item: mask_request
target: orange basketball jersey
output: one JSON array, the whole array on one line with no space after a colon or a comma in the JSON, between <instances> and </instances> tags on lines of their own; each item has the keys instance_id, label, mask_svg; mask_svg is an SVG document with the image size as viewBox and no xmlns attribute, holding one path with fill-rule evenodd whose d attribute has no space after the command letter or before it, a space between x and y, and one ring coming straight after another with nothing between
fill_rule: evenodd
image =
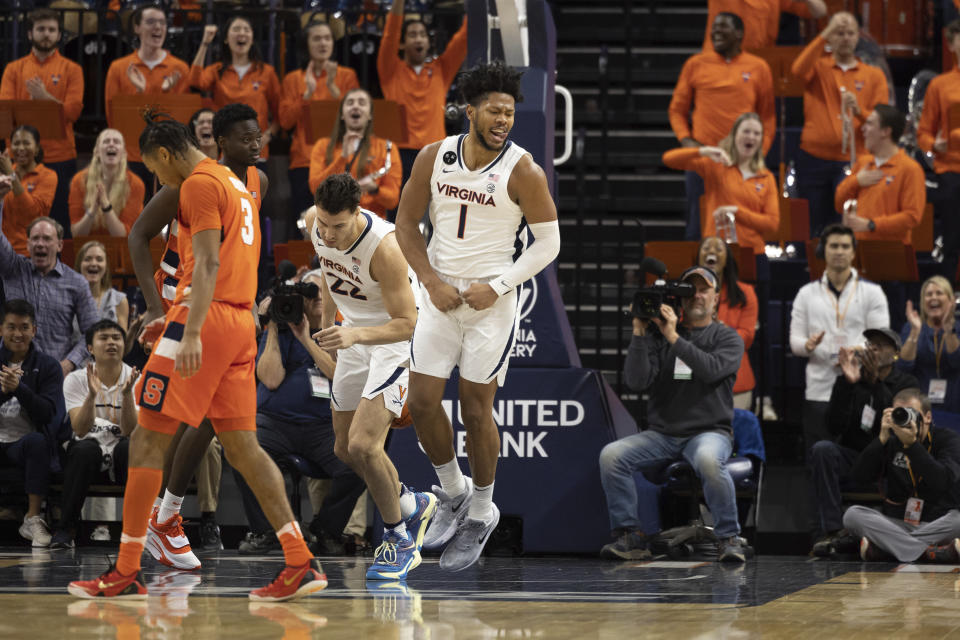
<instances>
[{"instance_id":1,"label":"orange basketball jersey","mask_svg":"<svg viewBox=\"0 0 960 640\"><path fill-rule=\"evenodd\" d=\"M162 257L160 267L155 273L154 280L162 299L164 313L169 309L176 297L176 291L183 272L179 254L177 221L173 220L170 225L167 242ZM247 168L246 181L246 186L259 211L262 204L262 195L260 184L260 175L256 166L251 166Z\"/></svg>"},{"instance_id":2,"label":"orange basketball jersey","mask_svg":"<svg viewBox=\"0 0 960 640\"><path fill-rule=\"evenodd\" d=\"M188 294L191 285L195 263L192 246L192 234L211 229L220 230L221 240L219 255L220 262L213 300L252 309L257 289L257 270L261 241L257 203L245 184L228 168L211 159L205 159L197 165L181 186L178 217L178 248L183 274L177 288L176 304L181 303ZM259 188L259 177L255 184Z\"/></svg>"}]
</instances>

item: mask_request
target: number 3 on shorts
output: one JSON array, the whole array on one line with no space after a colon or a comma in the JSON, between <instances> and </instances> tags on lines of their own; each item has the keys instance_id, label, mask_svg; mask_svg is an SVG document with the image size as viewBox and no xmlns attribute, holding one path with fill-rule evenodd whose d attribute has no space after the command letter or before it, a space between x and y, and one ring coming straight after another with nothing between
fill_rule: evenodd
<instances>
[{"instance_id":1,"label":"number 3 on shorts","mask_svg":"<svg viewBox=\"0 0 960 640\"><path fill-rule=\"evenodd\" d=\"M241 208L244 215L243 220L243 225L241 231L241 238L244 243L251 246L254 243L255 235L253 223L253 215L254 217L253 207L249 200L245 198L240 198Z\"/></svg>"}]
</instances>

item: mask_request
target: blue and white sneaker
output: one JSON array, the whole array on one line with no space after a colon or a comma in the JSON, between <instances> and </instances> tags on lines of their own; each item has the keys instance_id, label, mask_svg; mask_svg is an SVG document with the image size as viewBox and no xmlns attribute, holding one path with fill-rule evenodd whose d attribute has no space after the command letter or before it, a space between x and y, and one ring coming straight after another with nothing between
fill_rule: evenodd
<instances>
[{"instance_id":1,"label":"blue and white sneaker","mask_svg":"<svg viewBox=\"0 0 960 640\"><path fill-rule=\"evenodd\" d=\"M431 488L438 500L437 511L430 524L424 537L422 547L429 549L440 548L451 539L465 520L473 494L473 483L470 477L464 476L466 489L462 495L452 498L440 487L435 485Z\"/></svg>"},{"instance_id":2,"label":"blue and white sneaker","mask_svg":"<svg viewBox=\"0 0 960 640\"><path fill-rule=\"evenodd\" d=\"M400 536L393 530L384 531L383 542L376 550L374 562L367 571L366 580L377 580L400 581L405 580L408 572L421 564L421 557L416 545L409 532L405 536Z\"/></svg>"},{"instance_id":3,"label":"blue and white sneaker","mask_svg":"<svg viewBox=\"0 0 960 640\"><path fill-rule=\"evenodd\" d=\"M404 486L405 491L412 491L417 504L417 510L409 517L405 520L407 531L415 543L418 552L422 549L424 540L425 534L432 519L437 511L438 503L438 499L434 494L427 492L415 492Z\"/></svg>"},{"instance_id":4,"label":"blue and white sneaker","mask_svg":"<svg viewBox=\"0 0 960 640\"><path fill-rule=\"evenodd\" d=\"M373 603L373 610L372 617L383 622L422 623L422 598L419 592L407 586L405 582L393 581L385 582L368 583L365 588L372 597Z\"/></svg>"}]
</instances>

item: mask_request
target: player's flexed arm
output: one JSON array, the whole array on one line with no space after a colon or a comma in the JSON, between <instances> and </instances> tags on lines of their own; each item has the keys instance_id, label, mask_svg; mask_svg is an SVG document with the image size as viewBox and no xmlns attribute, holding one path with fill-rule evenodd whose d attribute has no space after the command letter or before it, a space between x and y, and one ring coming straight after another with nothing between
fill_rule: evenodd
<instances>
[{"instance_id":1,"label":"player's flexed arm","mask_svg":"<svg viewBox=\"0 0 960 640\"><path fill-rule=\"evenodd\" d=\"M416 304L408 276L408 266L393 234L389 234L383 238L373 255L370 266L370 274L380 285L384 306L391 319L385 324L368 327L331 326L313 335L322 349L345 349L355 344L373 345L400 342L411 339L417 318ZM326 322L326 306L324 312L324 322Z\"/></svg>"},{"instance_id":2,"label":"player's flexed arm","mask_svg":"<svg viewBox=\"0 0 960 640\"><path fill-rule=\"evenodd\" d=\"M556 207L548 188L545 173L528 155L518 162L511 175L508 186L508 196L520 206L531 233L536 241L526 249L514 264L505 272L487 284L474 283L461 294L464 301L471 307L477 310L485 309L493 305L500 296L533 277L552 262L559 254L560 238Z\"/></svg>"},{"instance_id":3,"label":"player's flexed arm","mask_svg":"<svg viewBox=\"0 0 960 640\"><path fill-rule=\"evenodd\" d=\"M417 156L410 177L404 187L402 193L395 225L397 241L404 256L427 291L434 306L441 311L449 311L458 307L462 302L459 291L451 285L441 280L429 262L426 249L426 242L419 228L419 222L430 201L431 195L430 180L437 153L441 143L437 142L424 147Z\"/></svg>"}]
</instances>

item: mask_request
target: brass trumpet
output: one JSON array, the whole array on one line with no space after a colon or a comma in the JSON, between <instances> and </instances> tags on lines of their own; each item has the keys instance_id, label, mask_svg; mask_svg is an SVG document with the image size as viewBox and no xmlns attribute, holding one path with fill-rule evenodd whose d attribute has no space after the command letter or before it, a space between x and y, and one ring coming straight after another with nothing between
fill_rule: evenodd
<instances>
[{"instance_id":1,"label":"brass trumpet","mask_svg":"<svg viewBox=\"0 0 960 640\"><path fill-rule=\"evenodd\" d=\"M846 91L845 87L840 86L841 98L842 138L842 153L849 154L849 164L844 167L844 173L849 177L856 162L856 132L852 113L847 109L843 107L843 97Z\"/></svg>"}]
</instances>

